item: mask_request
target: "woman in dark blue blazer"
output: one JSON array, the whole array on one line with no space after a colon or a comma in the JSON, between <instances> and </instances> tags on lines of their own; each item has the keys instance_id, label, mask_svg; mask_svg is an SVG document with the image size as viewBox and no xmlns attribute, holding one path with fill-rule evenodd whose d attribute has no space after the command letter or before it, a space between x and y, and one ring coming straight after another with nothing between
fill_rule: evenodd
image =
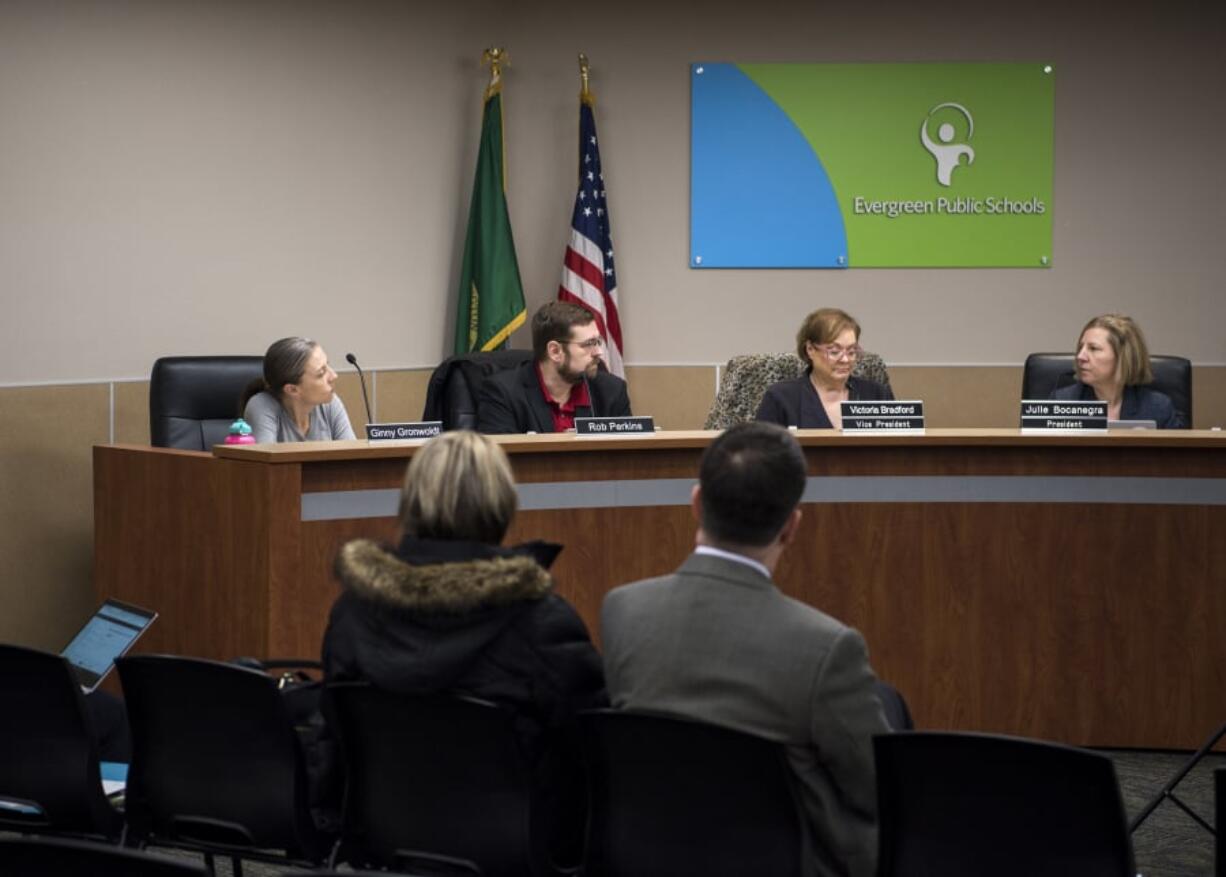
<instances>
[{"instance_id":1,"label":"woman in dark blue blazer","mask_svg":"<svg viewBox=\"0 0 1226 877\"><path fill-rule=\"evenodd\" d=\"M841 401L891 401L894 397L889 387L865 378L852 377L851 372L862 353L859 343L861 328L855 319L840 309L822 308L806 316L797 336L797 353L808 365L805 372L796 378L775 383L767 389L756 415L756 420L808 429L841 429Z\"/></svg>"},{"instance_id":2,"label":"woman in dark blue blazer","mask_svg":"<svg viewBox=\"0 0 1226 877\"><path fill-rule=\"evenodd\" d=\"M1051 395L1052 399L1087 401L1100 400L1108 401L1108 420L1153 420L1159 429L1187 429L1189 425L1180 411L1176 410L1170 398L1163 393L1147 386L1153 379L1148 348L1139 326L1127 315L1107 314L1091 319L1083 329L1078 341L1075 360L1077 383L1056 389Z\"/></svg>"}]
</instances>

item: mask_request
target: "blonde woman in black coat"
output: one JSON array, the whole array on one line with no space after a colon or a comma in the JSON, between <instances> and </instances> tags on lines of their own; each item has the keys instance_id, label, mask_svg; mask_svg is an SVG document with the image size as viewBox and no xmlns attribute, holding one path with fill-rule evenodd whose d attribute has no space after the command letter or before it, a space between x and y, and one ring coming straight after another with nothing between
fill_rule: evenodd
<instances>
[{"instance_id":1,"label":"blonde woman in black coat","mask_svg":"<svg viewBox=\"0 0 1226 877\"><path fill-rule=\"evenodd\" d=\"M566 859L578 852L583 816L582 788L572 782L583 774L574 756L569 724L576 711L608 705L601 660L578 613L556 593L547 568L561 547L539 543L515 547L500 546L516 510L517 496L507 456L495 443L475 432L453 431L433 439L420 449L407 468L400 504L400 542L395 548L360 539L342 547L335 566L343 591L333 606L323 644L324 671L329 680L365 680L385 690L407 694L457 693L494 701L516 710L524 749L537 762L539 782L555 785L553 797L571 820L555 829L555 858Z\"/></svg>"}]
</instances>

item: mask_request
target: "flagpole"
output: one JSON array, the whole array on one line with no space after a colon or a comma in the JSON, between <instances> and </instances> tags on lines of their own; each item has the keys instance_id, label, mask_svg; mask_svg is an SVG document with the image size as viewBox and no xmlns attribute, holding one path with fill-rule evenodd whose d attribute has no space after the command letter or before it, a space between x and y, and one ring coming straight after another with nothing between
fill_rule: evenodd
<instances>
[{"instance_id":1,"label":"flagpole","mask_svg":"<svg viewBox=\"0 0 1226 877\"><path fill-rule=\"evenodd\" d=\"M501 89L501 69L503 65L510 65L509 55L503 47L489 47L482 52L481 66L490 66L490 80L483 99L488 100Z\"/></svg>"},{"instance_id":2,"label":"flagpole","mask_svg":"<svg viewBox=\"0 0 1226 877\"><path fill-rule=\"evenodd\" d=\"M497 349L504 346L509 336L526 321L526 310L506 199L507 173L501 89L501 69L510 63L508 53L503 47L489 47L482 52L481 66L490 66L490 80L485 90L480 141L461 266L455 337L456 354Z\"/></svg>"},{"instance_id":3,"label":"flagpole","mask_svg":"<svg viewBox=\"0 0 1226 877\"><path fill-rule=\"evenodd\" d=\"M594 104L594 96L590 90L590 66L587 56L582 52L578 54L578 63L580 72L581 84L580 98L581 102L591 106Z\"/></svg>"},{"instance_id":4,"label":"flagpole","mask_svg":"<svg viewBox=\"0 0 1226 877\"><path fill-rule=\"evenodd\" d=\"M559 300L570 302L591 312L605 341L605 364L614 375L624 377L623 346L613 249L594 113L595 97L591 89L589 60L585 53L578 53L580 81L579 103L577 192L572 215L569 241L565 252L558 292Z\"/></svg>"}]
</instances>

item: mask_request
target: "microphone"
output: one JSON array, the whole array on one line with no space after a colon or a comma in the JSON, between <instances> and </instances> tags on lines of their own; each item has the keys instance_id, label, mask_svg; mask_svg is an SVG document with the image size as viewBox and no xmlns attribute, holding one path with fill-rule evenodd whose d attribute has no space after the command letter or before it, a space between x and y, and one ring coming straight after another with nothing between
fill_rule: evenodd
<instances>
[{"instance_id":1,"label":"microphone","mask_svg":"<svg viewBox=\"0 0 1226 877\"><path fill-rule=\"evenodd\" d=\"M583 372L583 382L589 398L589 406L591 410L591 415L593 418L599 416L596 409L595 400L586 372Z\"/></svg>"},{"instance_id":2,"label":"microphone","mask_svg":"<svg viewBox=\"0 0 1226 877\"><path fill-rule=\"evenodd\" d=\"M355 367L359 375L368 423L373 423L374 421L371 410L364 374L354 354L351 352L346 354L346 361Z\"/></svg>"}]
</instances>

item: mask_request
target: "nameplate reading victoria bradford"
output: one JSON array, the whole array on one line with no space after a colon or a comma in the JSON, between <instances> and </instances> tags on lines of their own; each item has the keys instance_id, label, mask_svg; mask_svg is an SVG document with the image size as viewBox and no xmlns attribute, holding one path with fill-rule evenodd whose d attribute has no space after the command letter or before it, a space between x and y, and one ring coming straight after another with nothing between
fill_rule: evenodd
<instances>
[{"instance_id":1,"label":"nameplate reading victoria bradford","mask_svg":"<svg viewBox=\"0 0 1226 877\"><path fill-rule=\"evenodd\" d=\"M844 401L840 403L843 432L857 434L876 433L901 433L914 434L924 431L923 401L915 400L903 401Z\"/></svg>"},{"instance_id":2,"label":"nameplate reading victoria bradford","mask_svg":"<svg viewBox=\"0 0 1226 877\"><path fill-rule=\"evenodd\" d=\"M1107 429L1107 403L1101 400L1089 401L1022 400L1020 418L1022 432L1047 434L1054 432L1102 431Z\"/></svg>"},{"instance_id":3,"label":"nameplate reading victoria bradford","mask_svg":"<svg viewBox=\"0 0 1226 877\"><path fill-rule=\"evenodd\" d=\"M367 440L372 443L384 442L425 440L439 435L442 431L442 421L425 421L421 422L397 423L375 423L366 425Z\"/></svg>"},{"instance_id":4,"label":"nameplate reading victoria bradford","mask_svg":"<svg viewBox=\"0 0 1226 877\"><path fill-rule=\"evenodd\" d=\"M654 425L653 418L649 416L629 416L625 417L601 417L575 418L575 428L577 436L601 436L654 434Z\"/></svg>"}]
</instances>

